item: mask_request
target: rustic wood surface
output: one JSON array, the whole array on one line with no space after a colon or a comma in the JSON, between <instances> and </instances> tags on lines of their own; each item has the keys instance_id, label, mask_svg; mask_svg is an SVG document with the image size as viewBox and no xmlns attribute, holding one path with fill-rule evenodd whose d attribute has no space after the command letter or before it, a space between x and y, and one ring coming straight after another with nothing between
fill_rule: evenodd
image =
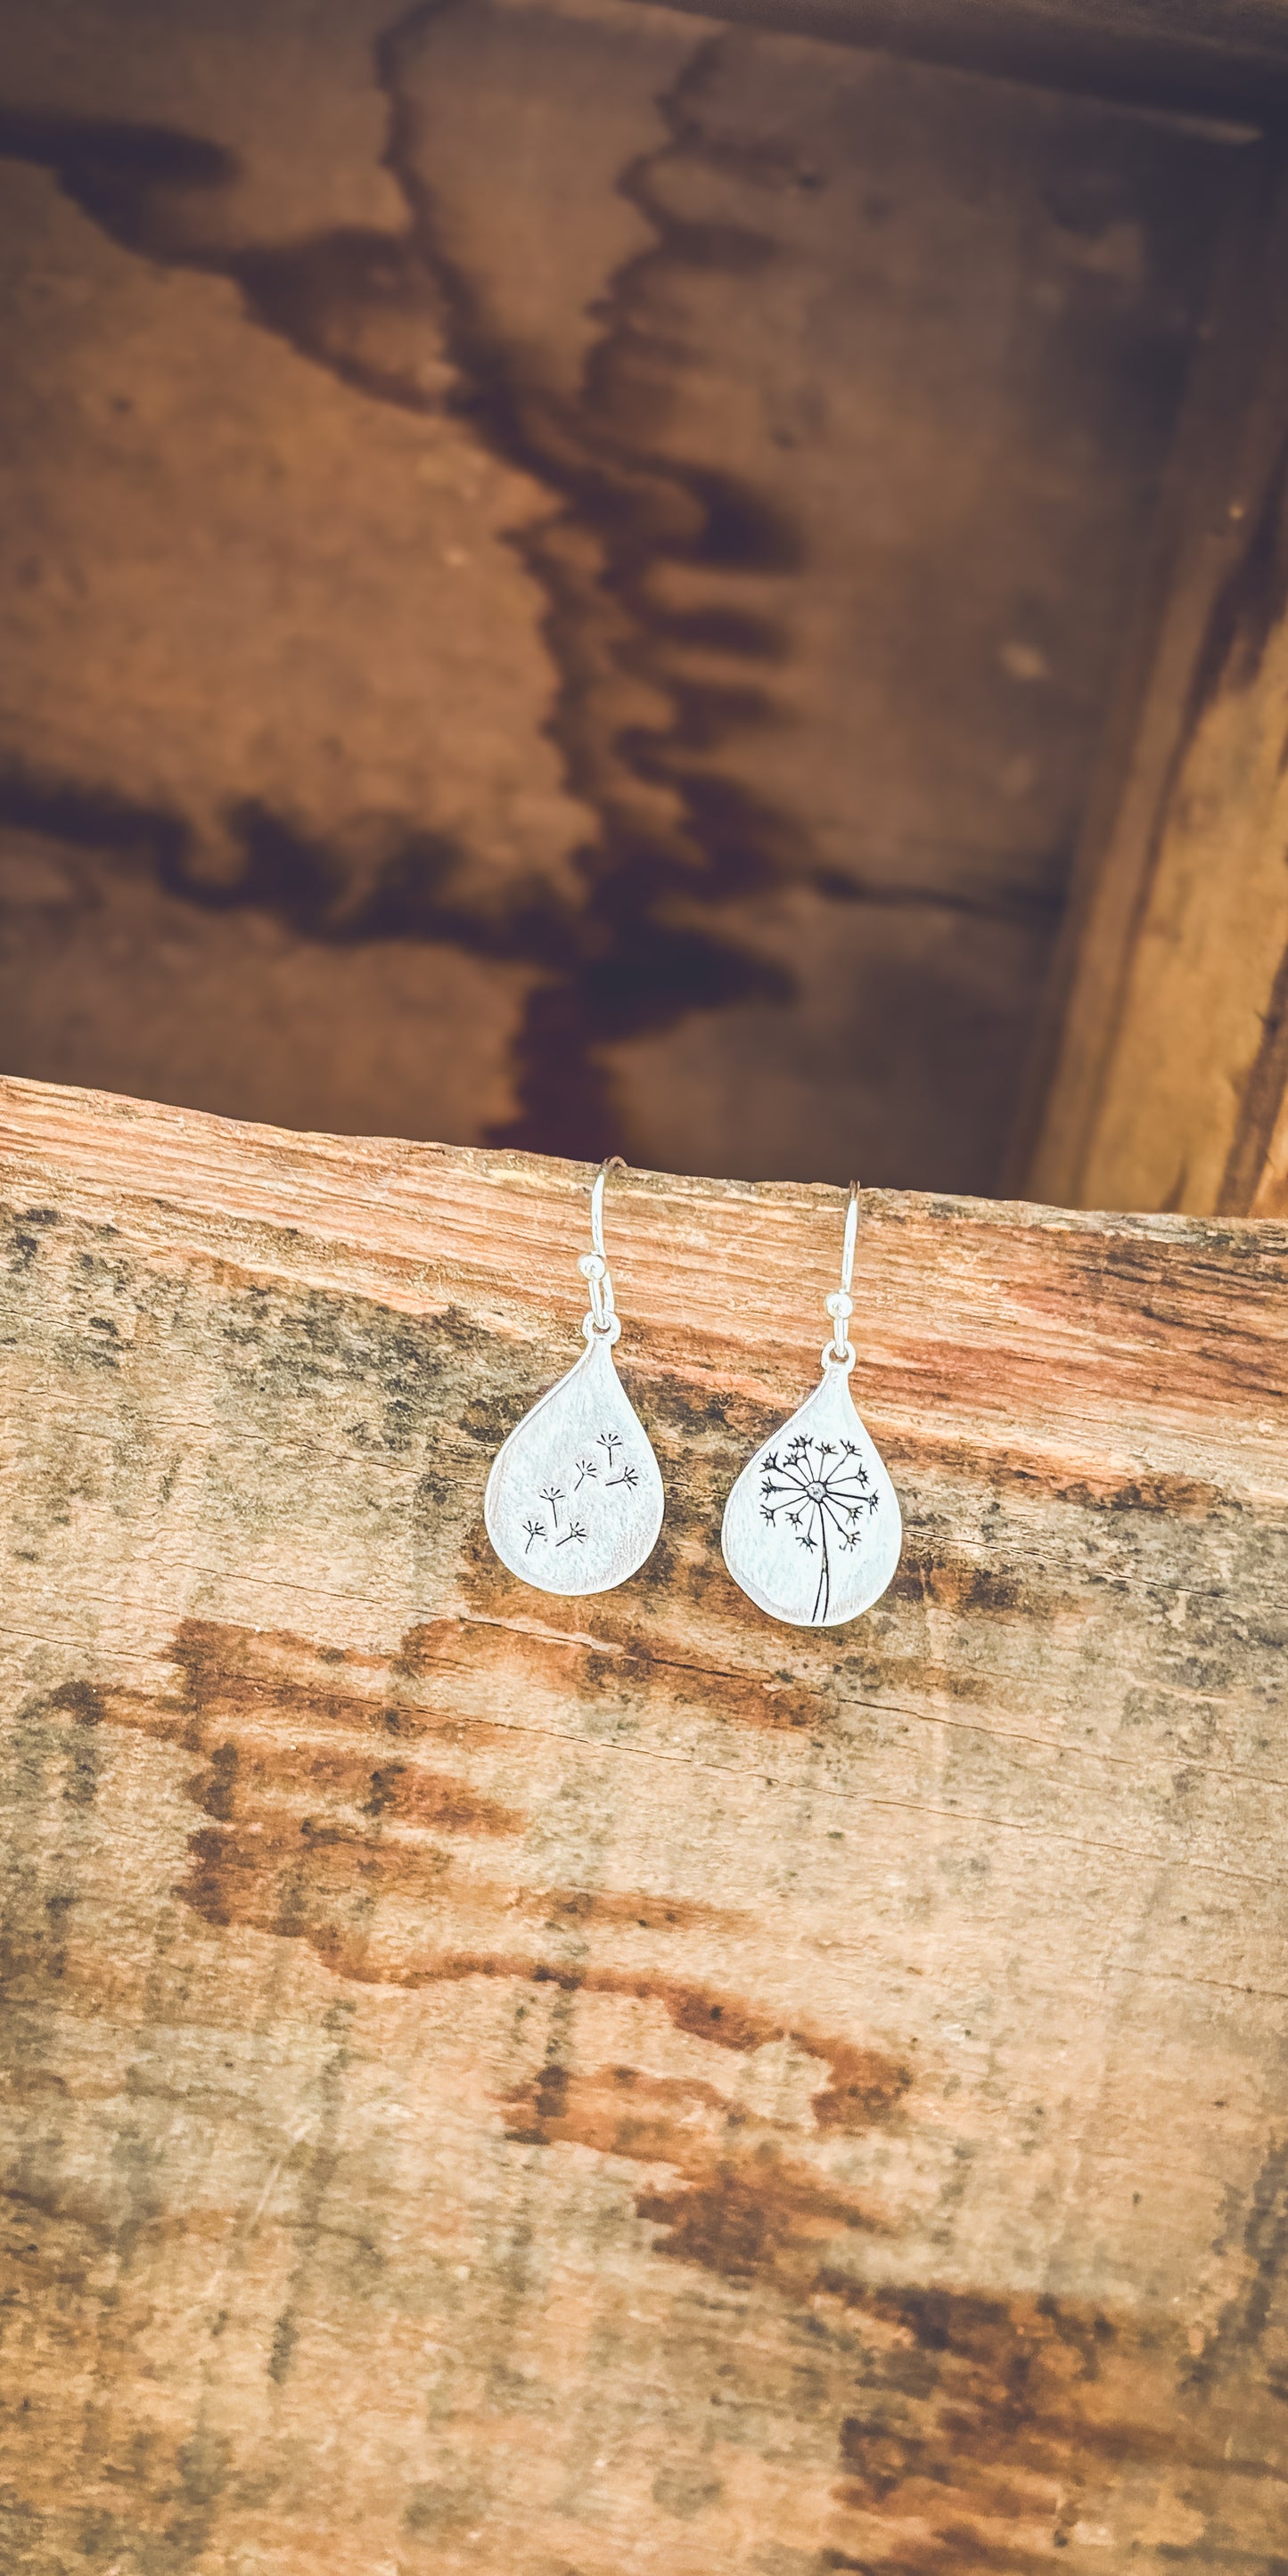
<instances>
[{"instance_id":1,"label":"rustic wood surface","mask_svg":"<svg viewBox=\"0 0 1288 2576\"><path fill-rule=\"evenodd\" d=\"M1241 219L1230 226L1214 283L1211 330L1171 466L1157 534L1158 576L1141 602L1141 687L1123 686L1120 738L1107 747L1100 791L1092 801L1048 1017L1049 1062L1033 1154L1014 1158L1028 1188L1064 1202L1278 1216L1288 1213L1288 793L1284 778L1288 715L1288 164L1281 139L1249 158Z\"/></svg>"},{"instance_id":2,"label":"rustic wood surface","mask_svg":"<svg viewBox=\"0 0 1288 2576\"><path fill-rule=\"evenodd\" d=\"M0 1086L3 1270L6 2322L2 2565L16 2576L452 2576L777 2576L1210 2570L1283 2576L1288 2525L1288 1961L1285 1957L1283 1648L1288 1636L1288 1228L872 1193L859 1242L856 1394L902 1493L908 1542L893 1592L851 1631L774 1628L728 1582L717 1549L721 1501L749 1451L812 1380L840 1238L840 1192L629 1174L608 1197L624 1376L661 1458L669 1515L646 1573L596 1602L558 1603L507 1577L482 1537L482 1485L498 1440L578 1348L586 1170L516 1155L302 1136L14 1081Z\"/></svg>"}]
</instances>

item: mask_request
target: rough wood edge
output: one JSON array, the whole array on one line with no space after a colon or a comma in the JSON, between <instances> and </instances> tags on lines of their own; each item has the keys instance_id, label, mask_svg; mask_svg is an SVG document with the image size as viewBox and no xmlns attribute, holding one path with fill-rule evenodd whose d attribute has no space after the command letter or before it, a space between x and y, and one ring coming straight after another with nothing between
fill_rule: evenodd
<instances>
[{"instance_id":1,"label":"rough wood edge","mask_svg":"<svg viewBox=\"0 0 1288 2576\"><path fill-rule=\"evenodd\" d=\"M403 1138L289 1130L92 1089L0 1075L0 1158L22 1158L121 1191L123 1131L130 1131L131 1195L156 1197L162 1189L171 1205L222 1214L269 1217L281 1227L304 1223L317 1238L351 1241L350 1222L361 1209L389 1214L393 1188L410 1200L431 1195L434 1177L454 1174L486 1189L502 1188L568 1211L565 1231L581 1240L589 1185L598 1165L506 1148L493 1149ZM863 1210L890 1220L921 1220L1040 1234L1091 1234L1173 1245L1244 1239L1269 1251L1288 1250L1288 1227L1262 1217L1204 1218L1171 1211L1088 1210L1032 1200L873 1188L862 1191ZM765 1181L660 1172L632 1165L613 1177L613 1194L643 1195L653 1201L801 1215L829 1226L844 1214L848 1193L832 1183ZM242 1159L235 1186L231 1186L233 1148Z\"/></svg>"},{"instance_id":2,"label":"rough wood edge","mask_svg":"<svg viewBox=\"0 0 1288 2576\"><path fill-rule=\"evenodd\" d=\"M1272 1220L1080 1213L1015 1204L874 1191L866 1204L856 1267L856 1400L886 1454L993 1477L1188 1510L1199 1487L1279 1512L1288 1457L1288 1227ZM44 1206L141 1261L221 1276L229 1290L279 1281L291 1295L358 1296L421 1323L456 1312L504 1345L565 1347L586 1308L577 1259L588 1246L588 1166L474 1148L292 1133L106 1095L0 1080L0 1195L30 1233ZM845 1194L824 1184L730 1182L631 1171L605 1209L628 1370L685 1385L702 1406L717 1398L790 1409L808 1389L828 1327L822 1301L838 1279Z\"/></svg>"}]
</instances>

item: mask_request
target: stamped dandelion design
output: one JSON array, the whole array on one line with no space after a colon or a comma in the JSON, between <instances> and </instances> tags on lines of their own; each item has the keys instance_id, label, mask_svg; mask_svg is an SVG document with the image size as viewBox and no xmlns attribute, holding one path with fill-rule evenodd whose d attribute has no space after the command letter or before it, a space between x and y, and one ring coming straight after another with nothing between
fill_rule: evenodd
<instances>
[{"instance_id":1,"label":"stamped dandelion design","mask_svg":"<svg viewBox=\"0 0 1288 2576\"><path fill-rule=\"evenodd\" d=\"M903 1532L898 1501L883 1461L854 1408L848 1382L856 1355L846 1336L858 1211L857 1186L851 1193L844 1240L841 1289L824 1301L833 1322L833 1337L824 1349L822 1382L779 1433L762 1447L739 1477L726 1504L721 1543L729 1572L757 1606L788 1625L834 1626L856 1617L885 1592L898 1563Z\"/></svg>"},{"instance_id":2,"label":"stamped dandelion design","mask_svg":"<svg viewBox=\"0 0 1288 2576\"><path fill-rule=\"evenodd\" d=\"M795 1543L816 1558L818 1571L810 1624L826 1624L830 1607L832 1563L838 1549L851 1553L858 1547L865 1526L878 1507L880 1499L855 1441L847 1438L838 1442L799 1434L781 1451L766 1452L759 1482L762 1521L775 1528L780 1520L794 1533Z\"/></svg>"},{"instance_id":3,"label":"stamped dandelion design","mask_svg":"<svg viewBox=\"0 0 1288 2576\"><path fill-rule=\"evenodd\" d=\"M584 1596L612 1588L636 1572L653 1550L663 1517L662 1485L654 1453L617 1376L612 1351L621 1329L604 1252L601 1209L605 1174L601 1169L591 1191L592 1252L578 1262L590 1290L590 1309L582 1325L588 1347L570 1371L534 1405L506 1441L493 1464L485 1494L485 1523L493 1548L509 1570L537 1588L555 1593Z\"/></svg>"}]
</instances>

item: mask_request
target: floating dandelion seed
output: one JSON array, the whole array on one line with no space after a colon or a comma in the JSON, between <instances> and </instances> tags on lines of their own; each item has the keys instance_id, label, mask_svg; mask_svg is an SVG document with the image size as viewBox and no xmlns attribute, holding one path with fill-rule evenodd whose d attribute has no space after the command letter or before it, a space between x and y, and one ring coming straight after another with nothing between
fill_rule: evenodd
<instances>
[{"instance_id":1,"label":"floating dandelion seed","mask_svg":"<svg viewBox=\"0 0 1288 2576\"><path fill-rule=\"evenodd\" d=\"M602 1459L592 1453L575 1458L570 1487L574 1496L589 1482L593 1488L622 1487L631 1495L639 1488L641 1471L632 1463L617 1464L623 1444L621 1434L607 1430L598 1436L597 1447L605 1453ZM551 1532L546 1521L534 1511L523 1522L525 1557L536 1543L546 1543L552 1533L556 1548L586 1544L590 1533L586 1521L567 1510L567 1489L553 1482L540 1489L540 1501L547 1506L553 1527Z\"/></svg>"}]
</instances>

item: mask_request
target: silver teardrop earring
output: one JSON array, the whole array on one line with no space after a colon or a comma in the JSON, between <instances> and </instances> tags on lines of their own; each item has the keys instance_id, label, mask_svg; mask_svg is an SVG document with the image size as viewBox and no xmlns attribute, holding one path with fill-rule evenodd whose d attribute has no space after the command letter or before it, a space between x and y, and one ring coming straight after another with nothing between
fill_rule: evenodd
<instances>
[{"instance_id":1,"label":"silver teardrop earring","mask_svg":"<svg viewBox=\"0 0 1288 2576\"><path fill-rule=\"evenodd\" d=\"M898 1564L902 1539L901 1509L884 1463L855 1410L848 1383L856 1355L847 1335L860 1191L852 1183L842 1255L841 1288L824 1300L835 1329L822 1352L822 1382L775 1436L765 1443L742 1472L728 1497L723 1520L722 1550L729 1573L757 1606L786 1625L827 1627L843 1624L870 1608L889 1585Z\"/></svg>"},{"instance_id":2,"label":"silver teardrop earring","mask_svg":"<svg viewBox=\"0 0 1288 2576\"><path fill-rule=\"evenodd\" d=\"M588 1347L571 1369L523 1417L495 1457L486 1488L483 1517L497 1557L521 1580L550 1594L589 1595L615 1588L639 1570L654 1549L665 1511L661 1477L651 1445L618 1379L612 1352L621 1330L604 1250L602 1205L607 1164L597 1174L591 1193L592 1250L577 1263L589 1286L590 1306L582 1327Z\"/></svg>"}]
</instances>

